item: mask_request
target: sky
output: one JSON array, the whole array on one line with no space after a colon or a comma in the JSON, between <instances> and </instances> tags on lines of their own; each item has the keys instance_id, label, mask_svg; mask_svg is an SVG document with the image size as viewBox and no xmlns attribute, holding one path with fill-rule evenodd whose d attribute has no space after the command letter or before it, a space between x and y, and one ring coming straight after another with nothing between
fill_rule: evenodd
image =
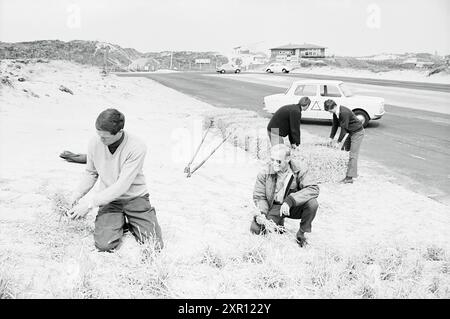
<instances>
[{"instance_id":1,"label":"sky","mask_svg":"<svg viewBox=\"0 0 450 319\"><path fill-rule=\"evenodd\" d=\"M215 51L227 53L237 46L246 46L257 51L290 43L309 43L326 46L329 54L359 56L386 53L425 52L442 54L450 54L450 1L445 0L237 0L46 0L0 0L0 42L15 42L51 39L68 40L98 40L134 48L142 52L173 51Z\"/></svg>"}]
</instances>

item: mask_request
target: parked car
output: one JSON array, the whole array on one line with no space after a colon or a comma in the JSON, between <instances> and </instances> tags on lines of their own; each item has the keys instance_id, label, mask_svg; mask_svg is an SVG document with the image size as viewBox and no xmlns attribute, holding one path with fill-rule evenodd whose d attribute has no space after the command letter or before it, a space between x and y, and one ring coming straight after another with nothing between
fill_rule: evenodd
<instances>
[{"instance_id":1,"label":"parked car","mask_svg":"<svg viewBox=\"0 0 450 319\"><path fill-rule=\"evenodd\" d=\"M302 119L321 120L332 120L332 114L324 110L324 101L328 99L333 99L338 105L342 105L350 108L361 121L366 128L370 120L379 120L385 113L384 106L385 102L384 98L359 95L355 95L342 81L314 80L300 80L292 83L285 93L271 95L264 97L264 109L271 113L275 113L281 106L298 103L301 97L307 96L311 99L311 103L307 110L302 111Z\"/></svg>"},{"instance_id":2,"label":"parked car","mask_svg":"<svg viewBox=\"0 0 450 319\"><path fill-rule=\"evenodd\" d=\"M281 63L270 63L265 69L266 72L269 73L288 73L290 72L292 68L289 66L285 64Z\"/></svg>"},{"instance_id":3,"label":"parked car","mask_svg":"<svg viewBox=\"0 0 450 319\"><path fill-rule=\"evenodd\" d=\"M241 71L241 67L233 64L227 63L228 64L224 64L219 67L217 67L216 72L222 73L240 73Z\"/></svg>"}]
</instances>

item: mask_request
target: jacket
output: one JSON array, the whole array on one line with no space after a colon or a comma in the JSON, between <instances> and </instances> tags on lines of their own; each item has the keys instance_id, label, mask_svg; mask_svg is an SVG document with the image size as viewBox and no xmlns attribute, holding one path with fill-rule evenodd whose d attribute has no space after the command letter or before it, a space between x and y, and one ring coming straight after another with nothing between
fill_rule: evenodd
<instances>
[{"instance_id":1,"label":"jacket","mask_svg":"<svg viewBox=\"0 0 450 319\"><path fill-rule=\"evenodd\" d=\"M297 188L293 190L287 190L284 201L286 203L291 207L301 206L311 199L319 197L319 187L316 182L312 180L307 168L304 163L296 159L292 159L289 163L293 173L292 177L296 179L297 184ZM277 174L273 169L271 163L267 163L257 176L254 188L253 197L254 203L262 213L267 214L273 206L275 195L275 190L277 179ZM285 185L286 189L289 185Z\"/></svg>"},{"instance_id":2,"label":"jacket","mask_svg":"<svg viewBox=\"0 0 450 319\"><path fill-rule=\"evenodd\" d=\"M341 142L346 133L352 134L362 130L363 126L361 122L351 110L346 107L341 105L340 107L339 118L333 113L333 121L331 133L329 138L334 138L335 135L339 126L341 127L341 132L337 142Z\"/></svg>"},{"instance_id":3,"label":"jacket","mask_svg":"<svg viewBox=\"0 0 450 319\"><path fill-rule=\"evenodd\" d=\"M275 112L268 125L267 129L270 133L271 129L278 129L279 131L278 135L284 137L289 135L289 140L291 144L300 145L301 141L300 125L301 115L301 107L297 104L291 104L283 106Z\"/></svg>"}]
</instances>

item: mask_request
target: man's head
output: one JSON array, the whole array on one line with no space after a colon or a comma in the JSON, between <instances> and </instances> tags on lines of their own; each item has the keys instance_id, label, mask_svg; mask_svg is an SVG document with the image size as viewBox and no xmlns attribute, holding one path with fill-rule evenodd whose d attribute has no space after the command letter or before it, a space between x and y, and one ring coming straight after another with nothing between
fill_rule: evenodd
<instances>
[{"instance_id":1,"label":"man's head","mask_svg":"<svg viewBox=\"0 0 450 319\"><path fill-rule=\"evenodd\" d=\"M289 164L288 165L290 158L290 148L283 144L277 144L272 147L270 152L271 154L270 158L271 160L271 164L275 172L285 171Z\"/></svg>"},{"instance_id":2,"label":"man's head","mask_svg":"<svg viewBox=\"0 0 450 319\"><path fill-rule=\"evenodd\" d=\"M119 140L122 136L122 131L124 127L125 118L122 113L115 109L110 108L101 112L97 117L95 125L99 136L103 144L110 145Z\"/></svg>"},{"instance_id":3,"label":"man's head","mask_svg":"<svg viewBox=\"0 0 450 319\"><path fill-rule=\"evenodd\" d=\"M324 110L329 112L332 113L336 113L337 107L337 105L333 100L329 99L324 102Z\"/></svg>"},{"instance_id":4,"label":"man's head","mask_svg":"<svg viewBox=\"0 0 450 319\"><path fill-rule=\"evenodd\" d=\"M302 110L306 110L309 106L311 102L311 100L307 97L303 97L299 100L299 104Z\"/></svg>"}]
</instances>

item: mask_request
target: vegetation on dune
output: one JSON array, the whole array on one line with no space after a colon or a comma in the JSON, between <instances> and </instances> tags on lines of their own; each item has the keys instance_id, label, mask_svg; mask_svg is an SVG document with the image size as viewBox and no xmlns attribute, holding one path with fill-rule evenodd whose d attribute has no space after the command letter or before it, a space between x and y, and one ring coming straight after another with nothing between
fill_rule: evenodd
<instances>
[{"instance_id":1,"label":"vegetation on dune","mask_svg":"<svg viewBox=\"0 0 450 319\"><path fill-rule=\"evenodd\" d=\"M241 236L238 244L227 241L227 234L218 234L218 240L213 243L201 244L188 255L178 256L182 243L174 242L160 252L156 251L150 242L139 246L130 235L124 241L124 246L115 253L98 253L93 246L93 223L89 218L76 221L69 219L62 214L68 207L68 194L61 190L52 192L44 187L40 192L48 194L51 210L44 209L38 214L35 222L28 226L27 234L34 239L34 244L40 248L40 262L49 266L52 272L44 287L37 287L31 282L21 282L21 278L10 277L13 262L3 259L0 263L0 298L27 297L36 289L41 289L41 296L56 298L213 298L230 297L281 298L450 298L449 260L446 249L437 245L412 247L406 242L394 244L388 242L369 247L362 247L348 251L328 247L312 245L300 250L292 239L292 230L288 229L284 235L270 233L264 236L250 235ZM17 290L15 284L20 284L21 289ZM36 276L46 276L39 271Z\"/></svg>"},{"instance_id":2,"label":"vegetation on dune","mask_svg":"<svg viewBox=\"0 0 450 319\"><path fill-rule=\"evenodd\" d=\"M0 299L14 299L16 298L13 286L13 281L10 274L11 270L4 266L7 262L3 260L1 261L0 262Z\"/></svg>"},{"instance_id":3,"label":"vegetation on dune","mask_svg":"<svg viewBox=\"0 0 450 319\"><path fill-rule=\"evenodd\" d=\"M39 40L41 41L22 42L12 43L0 42L0 59L34 59L65 60L83 64L93 65L103 67L106 58L108 62L108 67L118 71L127 69L131 64L133 70L144 70L144 66L150 63L153 67L162 68L176 67L178 69L195 69L201 67L195 64L195 59L210 59L211 63L209 67L214 69L216 64L220 65L229 61L226 57L215 52L201 52L185 51L171 52L167 51L142 53L132 48L123 48L118 45L114 44L96 41L75 40L67 42L56 40Z\"/></svg>"},{"instance_id":4,"label":"vegetation on dune","mask_svg":"<svg viewBox=\"0 0 450 319\"><path fill-rule=\"evenodd\" d=\"M204 126L206 129L212 122L212 127L216 129L220 133L223 138L231 134L230 139L235 146L243 149L251 154L255 157L264 161L269 159L270 142L267 135L267 119L261 118L254 112L238 110L237 109L231 110L226 109L210 111L205 115ZM340 180L345 176L348 160L348 153L337 149L326 146L326 138L318 139L304 132L302 134L302 143L298 150L294 151L292 156L306 163L312 176L315 178L318 183L336 182Z\"/></svg>"},{"instance_id":5,"label":"vegetation on dune","mask_svg":"<svg viewBox=\"0 0 450 319\"><path fill-rule=\"evenodd\" d=\"M204 210L192 210L192 219L181 222L186 212L183 201L171 211L173 219L163 229L167 244L161 252L156 251L151 242L140 246L129 233L124 236L122 245L115 253L99 253L94 246L93 237L95 213L88 215L86 219L72 220L63 214L69 209L68 189L49 189L64 186L75 174L62 169L63 173L59 175L52 168L45 183L35 191L23 191L24 183L33 181L39 184L42 177L29 175L22 180L2 182L2 190L6 192L16 182L20 198L10 199L10 207L18 210L31 208L35 214L32 218L19 222L0 219L0 241L7 243L8 249L0 246L0 298L167 298L432 298L450 298L450 263L447 246L437 244L420 243L416 246L408 241L395 242L387 236L383 241L366 240L344 248L335 243L336 228L326 228L329 232L313 232L309 247L299 248L294 238L298 225L287 222L285 234L250 235L247 225L237 227L229 226L251 221L244 213L251 210L246 206L236 213L231 211L235 206ZM267 159L269 147L266 129L267 119L262 119L252 112L216 109L205 114L205 127L213 121L213 130L219 135L234 134L230 141L262 161ZM321 183L332 182L345 173L345 153L322 145L320 140L302 132L302 145L297 155L310 162L311 169ZM334 204L324 199L319 212L326 224L335 224ZM338 225L353 226L366 220L355 218L354 212L342 212L349 217ZM321 174L329 178L321 180Z\"/></svg>"}]
</instances>

